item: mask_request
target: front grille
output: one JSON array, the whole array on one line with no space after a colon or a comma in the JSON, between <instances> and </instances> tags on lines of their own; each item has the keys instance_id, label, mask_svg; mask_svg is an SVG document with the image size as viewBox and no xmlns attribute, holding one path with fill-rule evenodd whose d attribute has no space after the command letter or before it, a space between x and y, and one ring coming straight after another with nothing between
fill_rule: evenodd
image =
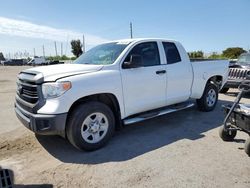
<instances>
[{"instance_id":1,"label":"front grille","mask_svg":"<svg viewBox=\"0 0 250 188\"><path fill-rule=\"evenodd\" d=\"M35 82L19 79L21 78L18 78L17 85L17 94L20 98L29 103L33 104L37 103L38 99L38 95L37 84Z\"/></svg>"},{"instance_id":2,"label":"front grille","mask_svg":"<svg viewBox=\"0 0 250 188\"><path fill-rule=\"evenodd\" d=\"M246 79L249 70L242 69L238 68L230 68L228 78L233 79Z\"/></svg>"}]
</instances>

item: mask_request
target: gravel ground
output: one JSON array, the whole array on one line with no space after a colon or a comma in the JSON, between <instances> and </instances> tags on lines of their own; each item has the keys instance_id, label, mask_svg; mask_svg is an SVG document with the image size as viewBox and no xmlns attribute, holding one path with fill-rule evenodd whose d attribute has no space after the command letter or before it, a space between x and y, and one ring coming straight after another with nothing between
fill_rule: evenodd
<instances>
[{"instance_id":1,"label":"gravel ground","mask_svg":"<svg viewBox=\"0 0 250 188\"><path fill-rule=\"evenodd\" d=\"M56 136L41 136L35 135L24 127L15 116L13 107L15 92L15 83L17 72L28 67L0 67L0 167L9 169L13 172L14 182L17 187L29 186L40 187L134 187L223 187L250 187L250 158L244 152L244 142L248 135L241 133L237 134L235 141L231 142L223 142L218 135L218 129L222 124L224 116L220 105L232 102L238 90L230 90L227 95L220 95L217 107L213 112L205 113L199 112L195 107L182 111L128 126L116 133L107 146L97 151L91 152L81 152L72 147L66 140ZM243 102L250 103L250 98L245 97Z\"/></svg>"}]
</instances>

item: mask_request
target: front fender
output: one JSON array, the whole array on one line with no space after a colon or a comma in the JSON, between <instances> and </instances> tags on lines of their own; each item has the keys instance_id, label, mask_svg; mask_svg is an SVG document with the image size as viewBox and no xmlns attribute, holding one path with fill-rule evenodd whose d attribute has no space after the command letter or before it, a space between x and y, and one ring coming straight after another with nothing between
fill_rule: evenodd
<instances>
[{"instance_id":1,"label":"front fender","mask_svg":"<svg viewBox=\"0 0 250 188\"><path fill-rule=\"evenodd\" d=\"M58 81L71 81L72 85L72 88L61 96L57 98L51 99L47 99L44 106L38 110L38 113L45 114L57 114L64 113L68 112L73 103L78 100L84 97L97 94L104 93L110 93L114 95L117 99L119 104L122 119L124 116L124 107L123 102L121 82L120 73L114 70L103 70L105 71L100 71L87 74L79 75L61 79Z\"/></svg>"}]
</instances>

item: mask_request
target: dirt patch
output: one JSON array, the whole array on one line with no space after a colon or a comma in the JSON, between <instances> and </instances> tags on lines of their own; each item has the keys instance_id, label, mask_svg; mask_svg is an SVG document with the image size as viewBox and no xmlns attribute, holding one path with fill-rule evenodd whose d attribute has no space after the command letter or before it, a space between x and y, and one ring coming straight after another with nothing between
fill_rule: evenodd
<instances>
[{"instance_id":1,"label":"dirt patch","mask_svg":"<svg viewBox=\"0 0 250 188\"><path fill-rule=\"evenodd\" d=\"M11 80L0 80L0 84L1 83L11 82Z\"/></svg>"},{"instance_id":2,"label":"dirt patch","mask_svg":"<svg viewBox=\"0 0 250 188\"><path fill-rule=\"evenodd\" d=\"M11 89L13 90L0 91L0 93L9 93L13 94L15 91L15 89Z\"/></svg>"},{"instance_id":3,"label":"dirt patch","mask_svg":"<svg viewBox=\"0 0 250 188\"><path fill-rule=\"evenodd\" d=\"M26 152L37 149L39 148L39 144L35 138L34 135L30 134L27 134L22 137L14 139L15 140L2 139L2 141L0 143L0 150L1 156L0 154L0 159L2 159L10 157L14 155L19 155L25 152Z\"/></svg>"}]
</instances>

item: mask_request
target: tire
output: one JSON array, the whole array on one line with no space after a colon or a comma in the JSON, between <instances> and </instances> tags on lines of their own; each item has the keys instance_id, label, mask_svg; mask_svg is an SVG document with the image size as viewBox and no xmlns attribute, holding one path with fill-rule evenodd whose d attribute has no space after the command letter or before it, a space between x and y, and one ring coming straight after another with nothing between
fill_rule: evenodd
<instances>
[{"instance_id":1,"label":"tire","mask_svg":"<svg viewBox=\"0 0 250 188\"><path fill-rule=\"evenodd\" d=\"M229 88L223 88L220 90L221 91L219 92L224 94L228 92Z\"/></svg>"},{"instance_id":2,"label":"tire","mask_svg":"<svg viewBox=\"0 0 250 188\"><path fill-rule=\"evenodd\" d=\"M200 111L209 112L207 111L212 111L215 107L217 103L218 99L218 87L216 87L216 85L212 83L208 83L205 88L205 89L201 98L196 100L198 108Z\"/></svg>"},{"instance_id":3,"label":"tire","mask_svg":"<svg viewBox=\"0 0 250 188\"><path fill-rule=\"evenodd\" d=\"M221 126L219 130L219 134L220 138L224 141L233 141L237 133L237 132L236 130L232 130L228 131L224 130L224 126Z\"/></svg>"},{"instance_id":4,"label":"tire","mask_svg":"<svg viewBox=\"0 0 250 188\"><path fill-rule=\"evenodd\" d=\"M250 137L246 140L244 149L248 156L250 157Z\"/></svg>"},{"instance_id":5,"label":"tire","mask_svg":"<svg viewBox=\"0 0 250 188\"><path fill-rule=\"evenodd\" d=\"M0 166L0 179L1 179L0 183L0 187L2 188L6 188L13 187L13 181L14 183L13 179L14 179L13 175L14 175L12 170L4 169L3 170Z\"/></svg>"},{"instance_id":6,"label":"tire","mask_svg":"<svg viewBox=\"0 0 250 188\"><path fill-rule=\"evenodd\" d=\"M102 147L109 141L113 134L115 129L115 120L114 115L110 108L106 105L102 103L98 102L86 102L88 103L81 104L74 109L70 115L67 125L66 131L67 137L70 143L78 149L83 150L90 151L98 149Z\"/></svg>"}]
</instances>

